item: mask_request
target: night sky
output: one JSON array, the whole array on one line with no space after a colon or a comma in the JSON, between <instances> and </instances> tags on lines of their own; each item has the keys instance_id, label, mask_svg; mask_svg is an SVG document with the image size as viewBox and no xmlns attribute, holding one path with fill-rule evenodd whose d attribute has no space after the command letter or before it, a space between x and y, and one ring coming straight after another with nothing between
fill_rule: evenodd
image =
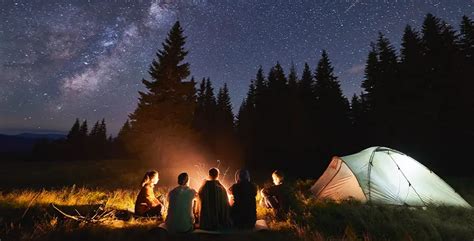
<instances>
[{"instance_id":1,"label":"night sky","mask_svg":"<svg viewBox=\"0 0 474 241\"><path fill-rule=\"evenodd\" d=\"M1 0L0 5L0 133L68 131L76 117L89 120L89 125L105 117L110 132L114 135L137 105L138 91L145 89L140 79L149 77L147 71L150 64L172 24L179 18L186 36L189 53L187 60L191 65L191 73L197 80L209 76L216 90L225 83L229 85L235 113L246 93L250 82L261 64L266 72L279 60L287 72L293 61L300 75L304 62L308 62L314 71L322 50L327 50L345 95L349 97L361 91L360 86L370 42L376 40L379 31L385 34L398 49L403 29L407 23L419 30L424 16L429 12L453 25L458 30L462 14L474 19L474 0L374 0L370 1L354 0L294 0L278 1L244 0L134 1L128 0L50 1L28 0L23 1Z\"/></svg>"}]
</instances>

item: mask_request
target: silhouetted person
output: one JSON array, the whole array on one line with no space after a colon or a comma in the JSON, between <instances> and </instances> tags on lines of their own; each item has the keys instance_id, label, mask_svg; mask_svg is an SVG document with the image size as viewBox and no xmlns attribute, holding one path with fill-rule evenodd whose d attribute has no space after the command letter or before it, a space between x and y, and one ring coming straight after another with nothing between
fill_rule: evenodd
<instances>
[{"instance_id":1,"label":"silhouetted person","mask_svg":"<svg viewBox=\"0 0 474 241\"><path fill-rule=\"evenodd\" d=\"M154 190L154 186L158 183L159 179L159 175L157 171L153 170L147 172L144 177L141 184L141 189L137 197L135 204L135 214L145 216L156 216L161 217L162 203L155 197Z\"/></svg>"},{"instance_id":2,"label":"silhouetted person","mask_svg":"<svg viewBox=\"0 0 474 241\"><path fill-rule=\"evenodd\" d=\"M193 230L194 224L193 201L197 195L197 192L193 189L189 187L189 177L187 173L181 173L178 177L178 182L179 186L170 191L168 195L169 205L168 209L168 213L165 221L167 230L171 232L189 232Z\"/></svg>"},{"instance_id":3,"label":"silhouetted person","mask_svg":"<svg viewBox=\"0 0 474 241\"><path fill-rule=\"evenodd\" d=\"M228 228L230 227L229 210L230 209L227 195L226 190L223 186L218 180L219 172L217 168L211 168L209 171L209 179L211 180L206 180L202 187L200 188L199 192L200 206L200 210L199 215L200 223L199 228L207 230L216 230Z\"/></svg>"},{"instance_id":4,"label":"silhouetted person","mask_svg":"<svg viewBox=\"0 0 474 241\"><path fill-rule=\"evenodd\" d=\"M228 189L233 196L234 201L231 207L231 218L234 226L238 228L254 228L256 220L256 202L257 188L255 184L250 181L250 173L246 170L240 170L236 172L235 178L236 182Z\"/></svg>"},{"instance_id":5,"label":"silhouetted person","mask_svg":"<svg viewBox=\"0 0 474 241\"><path fill-rule=\"evenodd\" d=\"M289 202L288 204L290 194L287 186L284 182L284 176L282 172L277 170L272 173L273 184L275 185L270 187L262 189L263 202L266 207L274 210L278 220L284 220L289 210Z\"/></svg>"}]
</instances>

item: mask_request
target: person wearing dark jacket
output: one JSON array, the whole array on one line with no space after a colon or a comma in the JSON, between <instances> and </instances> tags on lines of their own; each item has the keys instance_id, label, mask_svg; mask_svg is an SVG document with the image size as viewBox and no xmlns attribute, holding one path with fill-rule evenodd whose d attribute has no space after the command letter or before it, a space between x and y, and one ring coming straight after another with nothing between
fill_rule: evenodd
<instances>
[{"instance_id":1,"label":"person wearing dark jacket","mask_svg":"<svg viewBox=\"0 0 474 241\"><path fill-rule=\"evenodd\" d=\"M220 230L230 228L230 220L229 213L230 209L229 202L227 194L226 189L218 180L219 172L217 168L211 168L209 171L209 180L206 180L200 189L198 193L200 202L199 221L199 228L206 230Z\"/></svg>"},{"instance_id":2,"label":"person wearing dark jacket","mask_svg":"<svg viewBox=\"0 0 474 241\"><path fill-rule=\"evenodd\" d=\"M236 172L235 179L236 183L232 185L229 189L230 194L233 196L233 202L230 213L233 224L236 228L246 229L250 229L255 227L256 217L256 202L257 188L255 184L250 181L250 176L248 170L240 170Z\"/></svg>"}]
</instances>

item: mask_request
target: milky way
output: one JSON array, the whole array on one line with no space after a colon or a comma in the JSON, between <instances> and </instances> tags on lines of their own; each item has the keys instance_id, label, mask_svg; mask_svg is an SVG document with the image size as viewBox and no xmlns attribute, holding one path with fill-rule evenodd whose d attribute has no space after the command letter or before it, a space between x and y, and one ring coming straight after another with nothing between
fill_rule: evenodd
<instances>
[{"instance_id":1,"label":"milky way","mask_svg":"<svg viewBox=\"0 0 474 241\"><path fill-rule=\"evenodd\" d=\"M145 90L140 79L148 77L148 67L171 25L177 20L181 22L187 37L188 61L191 65L191 75L198 80L209 76L217 89L227 83L230 88L234 109L237 110L260 64L266 71L278 61L288 70L293 62L300 74L305 61L314 69L323 49L327 50L346 97L361 92L360 84L363 77L364 65L370 42L375 40L379 31L385 34L398 49L403 29L407 23L419 30L424 16L429 12L445 20L457 30L462 14L474 19L474 0L429 1L377 0L370 1L354 0L317 1L301 0L271 1L243 0L133 1L120 0L112 1L91 0L87 1L14 1L2 0L0 6L0 133L14 133L28 131L67 131L76 117L92 122L105 118L113 135L137 105L138 90Z\"/></svg>"}]
</instances>

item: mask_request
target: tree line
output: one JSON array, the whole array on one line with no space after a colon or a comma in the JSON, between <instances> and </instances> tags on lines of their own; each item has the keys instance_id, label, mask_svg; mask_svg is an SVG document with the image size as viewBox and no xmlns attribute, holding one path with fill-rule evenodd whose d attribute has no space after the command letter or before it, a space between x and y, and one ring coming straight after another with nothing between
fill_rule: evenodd
<instances>
[{"instance_id":1,"label":"tree line","mask_svg":"<svg viewBox=\"0 0 474 241\"><path fill-rule=\"evenodd\" d=\"M33 160L48 160L52 161L63 160L105 159L103 158L118 156L118 146L115 139L111 136L107 136L107 129L105 119L96 122L89 131L87 119L80 122L78 118L77 118L65 138L56 140L41 139L33 146Z\"/></svg>"},{"instance_id":2,"label":"tree line","mask_svg":"<svg viewBox=\"0 0 474 241\"><path fill-rule=\"evenodd\" d=\"M403 32L400 53L382 33L371 43L365 66L365 72L361 87L362 92L347 99L343 94L328 53L324 50L316 66L305 63L300 75L293 65L287 72L278 62L266 72L260 67L249 85L248 92L234 118L227 85L222 86L216 93L209 78L204 78L198 83L192 78L186 81L190 75L189 64L184 61L188 52L184 47L186 40L179 22L174 25L149 68L150 80L142 79L147 91L139 92L139 104L113 140L116 155L160 160L162 164L171 164L177 159L187 158L198 152L203 158L237 161L254 171L267 171L278 167L294 175L313 177L322 172L333 155L348 155L370 146L388 146L408 154L437 172L449 174L465 172L459 165L467 163L464 151L474 144L474 77L474 22L466 16L462 17L459 31L432 14L427 14L419 31L408 25Z\"/></svg>"},{"instance_id":3,"label":"tree line","mask_svg":"<svg viewBox=\"0 0 474 241\"><path fill-rule=\"evenodd\" d=\"M463 153L474 144L474 61L474 23L467 16L463 16L459 32L440 18L427 14L419 32L407 24L402 37L400 54L381 32L376 41L371 43L366 63L361 93L352 97L350 102L343 95L327 53L324 51L314 71L306 63L300 78L292 67L286 76L278 62L264 77L263 70L259 69L239 110L236 126L247 159L256 170L277 167L291 171L295 174L313 176L315 171L322 172L333 155L347 155L371 146L389 146L412 156L439 173L452 174L468 174L467 170L458 168L469 162Z\"/></svg>"}]
</instances>

